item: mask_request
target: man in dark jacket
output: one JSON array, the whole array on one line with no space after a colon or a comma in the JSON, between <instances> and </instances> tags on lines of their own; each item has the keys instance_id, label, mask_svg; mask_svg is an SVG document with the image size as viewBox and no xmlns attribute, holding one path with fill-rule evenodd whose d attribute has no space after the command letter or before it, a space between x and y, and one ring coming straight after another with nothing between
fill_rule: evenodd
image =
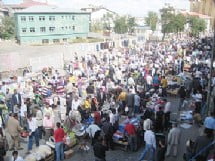
<instances>
[{"instance_id":1,"label":"man in dark jacket","mask_svg":"<svg viewBox=\"0 0 215 161\"><path fill-rule=\"evenodd\" d=\"M179 107L178 109L180 112L181 108L181 107L186 97L186 94L185 87L182 85L179 90L178 93L178 94L180 98Z\"/></svg>"},{"instance_id":2,"label":"man in dark jacket","mask_svg":"<svg viewBox=\"0 0 215 161\"><path fill-rule=\"evenodd\" d=\"M95 159L95 161L106 161L105 156L106 158L106 154L105 154L108 149L108 146L107 148L105 141L101 138L103 137L99 137L97 142L95 143L93 147Z\"/></svg>"},{"instance_id":3,"label":"man in dark jacket","mask_svg":"<svg viewBox=\"0 0 215 161\"><path fill-rule=\"evenodd\" d=\"M16 112L18 111L14 111L15 109L14 110L15 106L18 108L20 108L22 103L21 94L17 92L16 88L14 91L14 94L12 96L12 102L13 110L12 108L13 112L17 113Z\"/></svg>"},{"instance_id":4,"label":"man in dark jacket","mask_svg":"<svg viewBox=\"0 0 215 161\"><path fill-rule=\"evenodd\" d=\"M196 161L206 161L208 156L211 149L213 149L213 146L210 146L208 145L213 142L214 138L213 140L213 132L212 132L206 128L204 132L204 135L202 136L197 137L197 138L194 145L194 154L197 154L198 153L206 147L209 146L209 147L199 155L196 159Z\"/></svg>"},{"instance_id":5,"label":"man in dark jacket","mask_svg":"<svg viewBox=\"0 0 215 161\"><path fill-rule=\"evenodd\" d=\"M127 105L129 109L129 115L132 115L134 110L134 95L135 94L129 93L127 97Z\"/></svg>"},{"instance_id":6,"label":"man in dark jacket","mask_svg":"<svg viewBox=\"0 0 215 161\"><path fill-rule=\"evenodd\" d=\"M103 123L102 128L103 133L104 131L105 136L105 140L108 147L109 148L113 150L113 140L112 136L113 138L114 129L110 122L110 118L108 117L107 117L105 122Z\"/></svg>"}]
</instances>

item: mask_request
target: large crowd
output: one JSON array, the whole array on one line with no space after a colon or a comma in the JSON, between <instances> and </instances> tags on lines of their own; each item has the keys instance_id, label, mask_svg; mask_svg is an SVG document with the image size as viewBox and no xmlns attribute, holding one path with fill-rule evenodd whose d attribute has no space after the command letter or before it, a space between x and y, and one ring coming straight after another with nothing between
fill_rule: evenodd
<instances>
[{"instance_id":1,"label":"large crowd","mask_svg":"<svg viewBox=\"0 0 215 161\"><path fill-rule=\"evenodd\" d=\"M1 118L0 139L0 160L3 161L7 151L13 151L12 156L13 161L23 161L18 152L24 148L20 146L20 137L27 138L27 154L31 156L34 142L38 148L43 140L49 142L53 141L56 161L62 161L68 140L76 140L81 150L88 151L90 147L87 143L90 139L96 161L105 161L106 156L105 153L108 149L114 150L118 144L125 145L131 151L137 151L142 145L146 146L137 160L142 161L148 152L151 160L164 161L166 157L178 155L178 148L181 134L180 125L181 121L190 121L189 123L204 127L204 135L199 136L195 141L188 140L187 149L183 158L188 161L197 154L196 161L206 161L212 146L201 152L203 148L214 141L215 119L215 115L214 110L211 110L211 116L203 117L206 112L206 105L208 89L210 59L212 52L212 42L209 38L199 39L189 38L171 40L164 42L151 42L133 47L111 48L105 51L94 53L90 53L83 56L75 55L73 60L65 64L64 70L56 69L48 67L39 72L34 73L29 70L24 70L22 76L14 76L1 81L0 89L0 114ZM186 120L179 119L171 120L172 108L176 108L178 113L178 118L183 117L182 112L188 112L185 114ZM172 103L169 98L174 95L179 98L179 106ZM211 91L215 84L215 76L213 72ZM29 157L24 159L28 161Z\"/></svg>"}]
</instances>

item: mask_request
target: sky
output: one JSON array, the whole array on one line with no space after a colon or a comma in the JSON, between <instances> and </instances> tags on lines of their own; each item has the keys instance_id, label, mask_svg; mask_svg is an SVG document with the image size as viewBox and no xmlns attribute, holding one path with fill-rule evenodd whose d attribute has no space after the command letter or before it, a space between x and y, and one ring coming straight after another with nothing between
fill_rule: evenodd
<instances>
[{"instance_id":1,"label":"sky","mask_svg":"<svg viewBox=\"0 0 215 161\"><path fill-rule=\"evenodd\" d=\"M97 6L101 5L107 8L120 14L129 14L133 16L142 16L146 15L148 11L159 11L159 9L163 7L165 3L169 3L175 7L177 8L184 9L188 9L189 11L189 0L47 0L50 3L54 4L60 7L66 8L70 8L79 9L83 7L87 7L90 3ZM19 0L2 0L5 1L21 1ZM45 2L46 0L36 0L39 1Z\"/></svg>"}]
</instances>

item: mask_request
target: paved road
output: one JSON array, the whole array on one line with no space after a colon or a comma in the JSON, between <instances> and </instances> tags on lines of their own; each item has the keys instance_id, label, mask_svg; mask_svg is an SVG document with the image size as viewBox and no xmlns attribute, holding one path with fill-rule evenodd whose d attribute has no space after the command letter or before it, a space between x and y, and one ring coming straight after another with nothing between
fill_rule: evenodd
<instances>
[{"instance_id":1,"label":"paved road","mask_svg":"<svg viewBox=\"0 0 215 161\"><path fill-rule=\"evenodd\" d=\"M187 129L185 129L181 128L182 134L181 140L180 142L178 155L176 158L172 157L169 157L164 160L166 161L183 161L183 155L185 151L185 144L187 139L190 139L195 140L196 137L199 136L199 135L201 131L197 126L193 125L191 128ZM120 150L108 151L107 154L107 161L137 161L138 159L138 158L143 150L143 146L142 148L140 148L138 152L125 152ZM72 161L70 160L79 161L94 161L93 152L91 147L91 150L87 153L75 152L72 158L70 159L65 160L67 161ZM169 98L172 104L172 112L171 119L175 120L178 116L177 115L178 109L177 111L178 104L179 102L177 98Z\"/></svg>"},{"instance_id":2,"label":"paved road","mask_svg":"<svg viewBox=\"0 0 215 161\"><path fill-rule=\"evenodd\" d=\"M166 158L165 161L183 161L183 155L185 151L185 144L187 139L190 139L195 140L195 139L199 134L200 136L201 131L199 128L194 125L191 128L187 129L185 129L181 128L182 134L181 140L180 142L178 155L176 158L172 157ZM106 157L107 155L107 161L137 161L143 149L143 148L144 147L140 148L138 152L125 152L121 150L108 151ZM70 160L79 161L94 161L92 146L89 151L90 152L86 152L78 151L75 147L74 152L75 150L74 154L71 159L64 160L67 161L72 161ZM176 98L169 98L172 104L172 111L171 119L175 120L178 116L177 115L178 99ZM26 151L27 144L26 143L22 143L22 147L24 147L24 150L20 151L20 153L23 157L25 155ZM9 157L11 154L11 152L9 152L8 155Z\"/></svg>"}]
</instances>

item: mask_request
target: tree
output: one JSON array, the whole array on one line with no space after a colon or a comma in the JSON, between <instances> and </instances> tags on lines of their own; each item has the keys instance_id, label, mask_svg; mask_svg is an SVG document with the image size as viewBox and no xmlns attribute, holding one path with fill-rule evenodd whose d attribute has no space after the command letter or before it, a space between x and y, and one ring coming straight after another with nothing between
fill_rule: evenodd
<instances>
[{"instance_id":1,"label":"tree","mask_svg":"<svg viewBox=\"0 0 215 161\"><path fill-rule=\"evenodd\" d=\"M161 20L162 28L163 38L162 37L163 41L167 32L168 33L174 32L175 26L173 23L175 17L174 13L174 9L173 7L169 7L167 8L163 8L160 10L161 16Z\"/></svg>"},{"instance_id":2,"label":"tree","mask_svg":"<svg viewBox=\"0 0 215 161\"><path fill-rule=\"evenodd\" d=\"M3 16L2 23L0 25L0 38L5 39L9 39L14 37L15 35L15 21L13 17L5 16L4 18Z\"/></svg>"},{"instance_id":3,"label":"tree","mask_svg":"<svg viewBox=\"0 0 215 161\"><path fill-rule=\"evenodd\" d=\"M156 26L158 21L158 16L156 12L154 12L150 11L149 13L148 11L148 15L149 16L145 17L145 21L148 26L150 26L151 30L154 31L156 30Z\"/></svg>"},{"instance_id":4,"label":"tree","mask_svg":"<svg viewBox=\"0 0 215 161\"><path fill-rule=\"evenodd\" d=\"M190 28L191 26L191 32L193 36L198 36L200 32L204 32L206 29L206 22L204 20L197 17L193 17L193 16L189 18Z\"/></svg>"},{"instance_id":5,"label":"tree","mask_svg":"<svg viewBox=\"0 0 215 161\"><path fill-rule=\"evenodd\" d=\"M126 17L125 16L123 17L117 17L115 21L114 22L115 26L114 27L114 31L119 34L123 34L128 32L128 26Z\"/></svg>"},{"instance_id":6,"label":"tree","mask_svg":"<svg viewBox=\"0 0 215 161\"><path fill-rule=\"evenodd\" d=\"M173 27L175 32L177 33L180 32L184 31L184 27L186 23L186 17L185 16L181 14L178 14L174 16L173 21L174 27Z\"/></svg>"},{"instance_id":7,"label":"tree","mask_svg":"<svg viewBox=\"0 0 215 161\"><path fill-rule=\"evenodd\" d=\"M130 17L129 15L127 22L128 30L131 34L132 33L134 32L134 28L136 25L135 18L134 17Z\"/></svg>"},{"instance_id":8,"label":"tree","mask_svg":"<svg viewBox=\"0 0 215 161\"><path fill-rule=\"evenodd\" d=\"M103 29L103 27L101 23L100 22L96 22L92 24L91 29L92 32L101 32Z\"/></svg>"}]
</instances>

